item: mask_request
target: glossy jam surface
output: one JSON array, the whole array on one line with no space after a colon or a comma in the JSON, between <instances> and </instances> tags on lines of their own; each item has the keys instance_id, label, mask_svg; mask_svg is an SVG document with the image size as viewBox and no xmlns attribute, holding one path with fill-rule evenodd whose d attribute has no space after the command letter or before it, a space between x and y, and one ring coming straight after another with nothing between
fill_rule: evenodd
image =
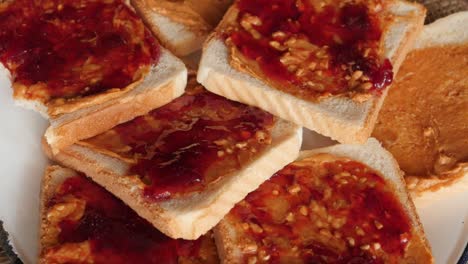
<instances>
[{"instance_id":1,"label":"glossy jam surface","mask_svg":"<svg viewBox=\"0 0 468 264\"><path fill-rule=\"evenodd\" d=\"M200 86L188 88L185 94L165 106L155 110L144 116L118 126L112 130L86 141L94 146L116 153L123 157L132 159L134 164L130 172L140 176L142 181L145 185L145 195L155 200L168 199L175 196L203 190L210 184L222 179L225 175L237 170L257 155L272 142L270 132L275 122L275 118L270 114L259 109L228 100L205 90Z\"/></svg>"},{"instance_id":2,"label":"glossy jam surface","mask_svg":"<svg viewBox=\"0 0 468 264\"><path fill-rule=\"evenodd\" d=\"M179 240L172 239L161 233L122 202L104 189L91 181L84 176L80 175L66 179L59 187L47 205L48 211L47 217L49 221L56 222L58 229L55 245L46 248L42 254L47 263L127 263L131 262L138 263L217 263L217 255L213 240L209 234L195 241Z\"/></svg>"},{"instance_id":3,"label":"glossy jam surface","mask_svg":"<svg viewBox=\"0 0 468 264\"><path fill-rule=\"evenodd\" d=\"M343 158L338 159L327 154L318 155L289 165L277 173L232 210L229 217L238 223L244 231L248 241L244 250L246 262L254 260L270 263L396 263L404 253L411 236L410 220L396 196L392 192L393 187L387 185L384 179L371 169L361 163Z\"/></svg>"},{"instance_id":4,"label":"glossy jam surface","mask_svg":"<svg viewBox=\"0 0 468 264\"><path fill-rule=\"evenodd\" d=\"M160 54L160 48L139 17L121 0L85 0L81 1L69 0L15 0L8 4L0 4L0 60L11 72L15 85L29 86L27 95L33 99L76 98L95 94L115 88L123 88L142 77L143 71L147 71L148 66L157 62Z\"/></svg>"},{"instance_id":5,"label":"glossy jam surface","mask_svg":"<svg viewBox=\"0 0 468 264\"><path fill-rule=\"evenodd\" d=\"M382 32L383 8L380 0L363 0L353 1L331 0L324 1L288 0L237 0L237 7L239 12L236 16L236 23L226 27L223 33L227 43L247 59L239 63L244 67L250 67L252 71L260 70L266 79L270 79L276 88L300 97L311 100L327 95L334 94L378 93L393 81L392 66L388 59L382 58L380 47ZM259 66L248 66L253 63Z\"/></svg>"}]
</instances>

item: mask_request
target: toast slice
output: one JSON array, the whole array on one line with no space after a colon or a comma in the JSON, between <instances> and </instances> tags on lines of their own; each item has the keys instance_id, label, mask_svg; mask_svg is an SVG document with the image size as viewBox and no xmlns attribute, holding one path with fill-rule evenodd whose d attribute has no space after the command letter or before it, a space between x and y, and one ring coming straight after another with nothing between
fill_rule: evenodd
<instances>
[{"instance_id":1,"label":"toast slice","mask_svg":"<svg viewBox=\"0 0 468 264\"><path fill-rule=\"evenodd\" d=\"M381 37L370 41L369 48L350 56L346 51L360 49L340 42L341 36L337 33L338 39L328 37L335 31L340 32L342 25L334 25L335 29L328 30L326 24L322 25L318 22L309 30L321 32L313 41L314 33L310 33L309 39L303 36L307 33L290 33L288 28L274 32L266 37L258 32L274 31L276 27L264 29L269 25L283 18L276 15L265 14L259 11L259 16L270 18L266 23L246 11L239 12L238 5L248 6L249 10L260 10L250 6L247 0L238 0L228 11L214 34L210 36L205 45L198 73L198 81L211 91L231 99L261 108L275 115L303 126L343 143L364 142L370 136L382 103L390 87L386 87L391 81L390 63L396 72L422 27L426 10L419 4L402 1L387 1L383 4L374 4L379 1L356 1L362 4L373 3L373 10L381 10L374 14L377 18L373 18L369 10L369 21L375 20L375 28L380 28ZM371 78L364 73L367 66L353 66L368 58L374 61L369 64L381 64L377 74ZM310 21L334 21L334 16L327 13L331 9L323 9L327 11L316 16L310 16ZM282 10L289 7L283 2L279 1L271 4L273 10ZM300 27L302 22L289 19L283 22L293 28ZM359 4L347 9L372 10ZM347 60L348 57L352 59L338 67L340 60ZM319 4L319 1L309 1L308 5ZM338 2L330 1L332 10ZM302 12L299 5L292 12ZM344 15L345 23L354 24L346 20L350 16ZM305 32L309 29L305 26L299 32ZM371 83L380 78L381 84ZM370 50L374 50L374 55L368 55ZM379 62L380 58L388 58L383 62ZM239 31L230 31L234 27ZM341 75L333 73L343 71ZM323 45L322 40L330 45ZM355 11L339 11L344 13ZM355 22L361 20L356 17Z\"/></svg>"},{"instance_id":2,"label":"toast slice","mask_svg":"<svg viewBox=\"0 0 468 264\"><path fill-rule=\"evenodd\" d=\"M438 20L431 24L425 26L414 47L403 64L392 89L384 103L373 134L394 156L405 173L405 179L410 190L416 194L421 194L427 191L435 191L439 189L456 183L468 174L468 127L467 123L468 109L468 36L465 31L468 23L468 12L460 12Z\"/></svg>"},{"instance_id":3,"label":"toast slice","mask_svg":"<svg viewBox=\"0 0 468 264\"><path fill-rule=\"evenodd\" d=\"M278 172L238 204L214 229L216 242L222 263L433 263L431 252L411 199L406 190L402 175L395 160L375 139L371 138L363 145L339 145L302 152L299 159Z\"/></svg>"},{"instance_id":4,"label":"toast slice","mask_svg":"<svg viewBox=\"0 0 468 264\"><path fill-rule=\"evenodd\" d=\"M195 241L175 240L163 235L148 222L140 217L126 205L114 196L82 174L72 170L58 166L50 166L46 169L42 184L41 198L40 250L39 263L127 263L131 261L142 263L219 263L216 248L211 232Z\"/></svg>"},{"instance_id":5,"label":"toast slice","mask_svg":"<svg viewBox=\"0 0 468 264\"><path fill-rule=\"evenodd\" d=\"M191 82L184 95L161 108L154 110L148 114L118 126L100 135L77 143L62 150L51 158L65 165L84 173L118 197L165 234L173 238L195 239L204 234L218 223L231 208L275 172L296 158L300 148L302 137L302 128L275 117L257 108L234 102L209 92L195 82Z\"/></svg>"},{"instance_id":6,"label":"toast slice","mask_svg":"<svg viewBox=\"0 0 468 264\"><path fill-rule=\"evenodd\" d=\"M179 56L185 56L195 51L199 50L209 34L216 26L221 19L233 0L186 0L182 1L158 0L131 0L132 4L143 19L153 32L170 51Z\"/></svg>"},{"instance_id":7,"label":"toast slice","mask_svg":"<svg viewBox=\"0 0 468 264\"><path fill-rule=\"evenodd\" d=\"M133 10L123 0L107 1L51 1L46 6L45 1L14 0L0 4L0 13L4 19L0 23L0 74L7 74L12 81L14 101L19 105L38 111L52 123L45 135L54 152L81 139L87 138L103 132L118 124L132 119L164 104L181 95L186 84L187 71L183 63L160 45Z\"/></svg>"}]
</instances>

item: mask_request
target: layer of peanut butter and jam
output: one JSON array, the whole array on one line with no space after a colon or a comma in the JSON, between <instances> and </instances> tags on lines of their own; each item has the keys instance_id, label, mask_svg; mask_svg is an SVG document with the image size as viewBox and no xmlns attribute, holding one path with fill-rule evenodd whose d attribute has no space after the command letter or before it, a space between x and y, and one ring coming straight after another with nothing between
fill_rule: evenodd
<instances>
[{"instance_id":1,"label":"layer of peanut butter and jam","mask_svg":"<svg viewBox=\"0 0 468 264\"><path fill-rule=\"evenodd\" d=\"M79 101L83 102L98 95L130 89L131 85L141 81L152 65L157 64L160 54L160 46L134 11L121 0L84 0L80 1L68 0L16 0L0 3L0 62L10 71L15 95L27 100L37 100L45 104L58 106Z\"/></svg>"},{"instance_id":2,"label":"layer of peanut butter and jam","mask_svg":"<svg viewBox=\"0 0 468 264\"><path fill-rule=\"evenodd\" d=\"M376 171L364 164L345 157L339 157L328 154L316 154L305 159L290 164L277 173L233 208L224 220L241 232L238 238L245 263L399 263L412 239L411 220L396 195L394 187L389 183Z\"/></svg>"},{"instance_id":3,"label":"layer of peanut butter and jam","mask_svg":"<svg viewBox=\"0 0 468 264\"><path fill-rule=\"evenodd\" d=\"M51 198L46 203L44 223L43 246L40 259L41 263L172 263L219 263L216 249L211 233L193 241L171 239L157 230L148 222L140 217L126 205L110 193L87 178L83 175L78 174L68 178L58 186Z\"/></svg>"},{"instance_id":4,"label":"layer of peanut butter and jam","mask_svg":"<svg viewBox=\"0 0 468 264\"><path fill-rule=\"evenodd\" d=\"M374 0L237 0L223 20L218 32L230 51L230 64L235 68L259 78L274 88L305 100L314 102L332 96L344 96L359 101L364 101L375 96L379 96L386 87L391 84L393 78L392 65L389 59L384 57L382 40L386 22L392 19L385 6L390 1Z\"/></svg>"},{"instance_id":5,"label":"layer of peanut butter and jam","mask_svg":"<svg viewBox=\"0 0 468 264\"><path fill-rule=\"evenodd\" d=\"M127 174L138 178L138 185L143 191L144 196L150 200L157 201L170 199L200 192L219 182L249 163L261 154L271 143L271 132L277 120L274 116L257 108L231 101L207 91L200 85L194 85L187 86L185 94L166 105L153 111L146 115L120 125L102 134L79 143L103 153L116 157L130 165Z\"/></svg>"},{"instance_id":6,"label":"layer of peanut butter and jam","mask_svg":"<svg viewBox=\"0 0 468 264\"><path fill-rule=\"evenodd\" d=\"M193 32L200 34L208 34L218 23L222 18L225 12L234 0L140 0L144 2L147 7L169 18L174 21L184 25L189 28Z\"/></svg>"}]
</instances>

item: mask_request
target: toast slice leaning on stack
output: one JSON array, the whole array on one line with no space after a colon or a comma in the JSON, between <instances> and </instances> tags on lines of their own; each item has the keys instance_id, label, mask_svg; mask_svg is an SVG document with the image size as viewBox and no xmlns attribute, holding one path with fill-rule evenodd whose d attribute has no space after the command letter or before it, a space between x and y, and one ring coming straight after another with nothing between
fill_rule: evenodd
<instances>
[{"instance_id":1,"label":"toast slice leaning on stack","mask_svg":"<svg viewBox=\"0 0 468 264\"><path fill-rule=\"evenodd\" d=\"M275 174L236 206L217 226L214 230L216 242L222 263L422 263L433 263L431 252L411 199L408 194L396 160L371 137L365 145L337 145L315 150L302 152L298 160L290 164Z\"/></svg>"},{"instance_id":2,"label":"toast slice leaning on stack","mask_svg":"<svg viewBox=\"0 0 468 264\"><path fill-rule=\"evenodd\" d=\"M434 191L442 187L451 185L468 176L468 36L466 29L468 22L468 12L460 12L438 20L431 24L425 26L414 47L403 64L392 89L386 99L375 127L373 134L394 156L405 173L405 179L410 190L415 193L420 194L426 191ZM466 179L461 183L468 187Z\"/></svg>"},{"instance_id":3,"label":"toast slice leaning on stack","mask_svg":"<svg viewBox=\"0 0 468 264\"><path fill-rule=\"evenodd\" d=\"M132 260L136 263L219 263L216 249L211 232L195 241L174 240L164 235L145 220L140 217L126 205L114 196L82 174L72 170L58 166L49 166L46 170L42 182L41 201L40 248L39 263L128 263Z\"/></svg>"},{"instance_id":4,"label":"toast slice leaning on stack","mask_svg":"<svg viewBox=\"0 0 468 264\"><path fill-rule=\"evenodd\" d=\"M184 56L201 49L203 43L206 39L208 35L216 26L223 16L225 12L231 4L233 0L184 0L180 1L162 0L131 0L132 4L153 32L161 41L166 47L179 56Z\"/></svg>"},{"instance_id":5,"label":"toast slice leaning on stack","mask_svg":"<svg viewBox=\"0 0 468 264\"><path fill-rule=\"evenodd\" d=\"M46 138L54 152L81 139L87 138L103 132L118 124L132 119L166 103L181 95L186 84L187 72L183 63L161 46L134 11L123 0L103 1L42 0L38 1L17 0L0 3L0 74L8 74L12 82L14 99L17 104L37 111L50 120L51 126L46 132Z\"/></svg>"},{"instance_id":6,"label":"toast slice leaning on stack","mask_svg":"<svg viewBox=\"0 0 468 264\"><path fill-rule=\"evenodd\" d=\"M425 15L425 8L419 4L400 1L361 0L357 1L279 0L273 1L255 0L257 1L239 0L232 5L215 31L205 43L198 74L198 81L211 91L233 100L256 106L276 115L344 143L363 142L370 136L382 103L390 87L393 77L422 27Z\"/></svg>"},{"instance_id":7,"label":"toast slice leaning on stack","mask_svg":"<svg viewBox=\"0 0 468 264\"><path fill-rule=\"evenodd\" d=\"M207 91L193 79L183 95L170 103L143 116L118 126L100 135L77 143L62 150L51 158L69 167L83 172L122 200L143 217L164 233L173 238L196 239L215 226L232 207L277 171L297 157L302 139L302 129L257 108L231 101Z\"/></svg>"}]
</instances>

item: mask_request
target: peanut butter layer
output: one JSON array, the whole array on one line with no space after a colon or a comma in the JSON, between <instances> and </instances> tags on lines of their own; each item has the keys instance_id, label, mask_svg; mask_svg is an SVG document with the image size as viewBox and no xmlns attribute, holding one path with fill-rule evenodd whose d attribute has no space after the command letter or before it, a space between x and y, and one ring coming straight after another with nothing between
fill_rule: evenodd
<instances>
[{"instance_id":1,"label":"peanut butter layer","mask_svg":"<svg viewBox=\"0 0 468 264\"><path fill-rule=\"evenodd\" d=\"M43 246L39 262L60 264L71 263L128 263L132 262L137 263L219 263L214 242L210 232L196 240L171 239L156 229L148 222L140 217L126 205L103 188L81 174L68 178L58 186L52 196L46 200L44 225L46 226L45 233L42 238Z\"/></svg>"},{"instance_id":2,"label":"peanut butter layer","mask_svg":"<svg viewBox=\"0 0 468 264\"><path fill-rule=\"evenodd\" d=\"M251 193L230 212L225 219L241 233L238 237L240 250L245 263L384 263L407 263L403 260L407 255L417 238L414 234L409 216L396 196L394 186L388 182L376 171L364 164L347 158L321 153L290 164L274 175L255 191Z\"/></svg>"},{"instance_id":3,"label":"peanut butter layer","mask_svg":"<svg viewBox=\"0 0 468 264\"><path fill-rule=\"evenodd\" d=\"M359 102L365 101L379 95L393 81L393 66L383 52L382 37L386 31L385 26L393 19L387 8L389 1L384 2L379 0L340 1L336 0L322 1L282 0L267 1L263 0L256 1L238 0L225 16L219 30L219 37L223 39L230 52L230 63L233 68L247 73L265 82L273 88L311 102L333 96L345 96Z\"/></svg>"},{"instance_id":4,"label":"peanut butter layer","mask_svg":"<svg viewBox=\"0 0 468 264\"><path fill-rule=\"evenodd\" d=\"M379 139L388 150L394 155L401 167L407 175L418 176L442 175L449 174L468 161L468 45L453 45L447 46L427 48L410 53L401 68L397 77L394 88L389 93L384 104L374 131L373 136Z\"/></svg>"},{"instance_id":5,"label":"peanut butter layer","mask_svg":"<svg viewBox=\"0 0 468 264\"><path fill-rule=\"evenodd\" d=\"M226 10L232 2L232 0L144 0L147 6L151 7L154 10L168 17L172 20L185 25L195 32L206 33L216 26L219 21L220 21Z\"/></svg>"}]
</instances>

